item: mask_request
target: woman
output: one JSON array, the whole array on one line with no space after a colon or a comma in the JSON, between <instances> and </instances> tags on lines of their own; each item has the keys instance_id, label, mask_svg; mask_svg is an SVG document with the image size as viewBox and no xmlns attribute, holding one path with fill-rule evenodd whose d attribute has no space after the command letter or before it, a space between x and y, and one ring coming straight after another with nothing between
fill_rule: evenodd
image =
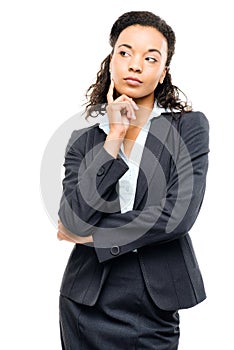
<instances>
[{"instance_id":1,"label":"woman","mask_svg":"<svg viewBox=\"0 0 234 350\"><path fill-rule=\"evenodd\" d=\"M58 239L76 242L62 280L60 300L60 317L62 348L68 350L150 349L167 350L178 349L179 335L179 309L192 307L206 298L202 278L188 232L196 220L203 200L208 162L208 121L201 112L195 112L179 99L179 89L172 85L169 67L174 52L175 40L174 32L162 19L150 12L134 11L121 15L112 27L110 35L111 53L103 62L95 84L90 87L89 102L87 106L87 116L104 115L99 123L72 133L65 154L65 177L63 181L63 192L59 212Z\"/></svg>"}]
</instances>

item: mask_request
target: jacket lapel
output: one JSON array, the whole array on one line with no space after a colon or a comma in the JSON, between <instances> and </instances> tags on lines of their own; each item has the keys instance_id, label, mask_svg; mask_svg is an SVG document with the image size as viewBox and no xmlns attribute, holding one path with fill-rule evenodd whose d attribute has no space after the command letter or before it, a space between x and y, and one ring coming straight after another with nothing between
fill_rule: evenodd
<instances>
[{"instance_id":1,"label":"jacket lapel","mask_svg":"<svg viewBox=\"0 0 234 350\"><path fill-rule=\"evenodd\" d=\"M138 174L137 186L134 204L134 209L137 209L139 205L149 186L151 180L153 176L156 176L157 167L159 163L161 154L165 145L171 125L172 116L168 116L162 115L159 117L152 118L150 128L146 140L140 164L139 175Z\"/></svg>"}]
</instances>

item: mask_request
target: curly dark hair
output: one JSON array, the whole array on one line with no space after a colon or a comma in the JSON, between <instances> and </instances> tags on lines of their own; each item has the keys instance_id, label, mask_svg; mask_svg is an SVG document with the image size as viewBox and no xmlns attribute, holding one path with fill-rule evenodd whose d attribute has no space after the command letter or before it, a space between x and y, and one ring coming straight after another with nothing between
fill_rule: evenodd
<instances>
[{"instance_id":1,"label":"curly dark hair","mask_svg":"<svg viewBox=\"0 0 234 350\"><path fill-rule=\"evenodd\" d=\"M88 100L85 111L87 112L86 119L90 116L95 117L100 114L104 114L105 112L107 100L107 95L111 80L109 69L111 58L116 42L121 32L126 28L132 25L137 25L153 27L157 29L166 38L168 45L168 51L166 64L167 70L166 75L162 84L158 84L154 93L154 97L159 107L162 107L171 111L176 110L180 112L184 112L191 109L191 106L188 104L186 96L179 88L172 84L171 74L170 74L169 69L170 63L175 50L175 43L176 41L175 34L171 27L161 18L151 12L145 11L130 11L120 16L113 25L110 33L109 42L112 48L112 52L104 59L98 72L96 82L89 87L86 93L86 97ZM180 91L185 97L185 101L181 101L180 96Z\"/></svg>"}]
</instances>

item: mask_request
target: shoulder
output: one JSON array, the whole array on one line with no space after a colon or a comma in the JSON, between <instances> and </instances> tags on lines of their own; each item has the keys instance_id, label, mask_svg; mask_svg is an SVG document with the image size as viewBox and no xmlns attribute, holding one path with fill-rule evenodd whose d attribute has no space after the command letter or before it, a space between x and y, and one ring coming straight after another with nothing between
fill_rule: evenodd
<instances>
[{"instance_id":1,"label":"shoulder","mask_svg":"<svg viewBox=\"0 0 234 350\"><path fill-rule=\"evenodd\" d=\"M186 144L191 150L201 146L205 149L208 149L209 141L209 123L207 118L203 112L199 111L191 111L181 114L177 113L172 115L172 113L165 114L165 117L170 121L172 126L171 131L171 136L175 139L179 140L183 140L183 144Z\"/></svg>"},{"instance_id":2,"label":"shoulder","mask_svg":"<svg viewBox=\"0 0 234 350\"><path fill-rule=\"evenodd\" d=\"M182 115L179 119L180 119L180 123L181 127L189 127L187 128L196 127L200 127L204 129L209 129L209 123L207 118L203 112L199 111L190 111L192 112L187 112Z\"/></svg>"},{"instance_id":3,"label":"shoulder","mask_svg":"<svg viewBox=\"0 0 234 350\"><path fill-rule=\"evenodd\" d=\"M90 126L84 127L80 129L76 129L72 131L70 138L68 142L68 145L76 145L78 142L81 143L87 140L87 138L92 137L97 134L102 132L102 131L99 127L99 123L97 123L95 124Z\"/></svg>"},{"instance_id":4,"label":"shoulder","mask_svg":"<svg viewBox=\"0 0 234 350\"><path fill-rule=\"evenodd\" d=\"M203 112L197 111L192 111L183 114L180 118L178 127L178 131L181 138L184 142L192 154L195 154L196 152L207 153L209 150L209 123L207 118Z\"/></svg>"},{"instance_id":5,"label":"shoulder","mask_svg":"<svg viewBox=\"0 0 234 350\"><path fill-rule=\"evenodd\" d=\"M207 132L208 134L209 130L209 122L207 118L203 112L199 111L190 111L182 114L180 113L166 113L165 112L164 117L171 121L172 125L176 128L179 133L182 134L196 130L202 130Z\"/></svg>"},{"instance_id":6,"label":"shoulder","mask_svg":"<svg viewBox=\"0 0 234 350\"><path fill-rule=\"evenodd\" d=\"M179 128L179 133L183 140L189 140L189 142L196 143L202 143L208 145L209 141L209 123L207 118L204 113L203 113L199 111L193 111L183 114L181 117Z\"/></svg>"},{"instance_id":7,"label":"shoulder","mask_svg":"<svg viewBox=\"0 0 234 350\"><path fill-rule=\"evenodd\" d=\"M99 127L99 123L96 123L96 124L78 129L76 129L72 131L69 139L67 144L65 153L69 152L73 152L86 153L91 148L99 143L104 141L106 137L106 135L103 130Z\"/></svg>"}]
</instances>

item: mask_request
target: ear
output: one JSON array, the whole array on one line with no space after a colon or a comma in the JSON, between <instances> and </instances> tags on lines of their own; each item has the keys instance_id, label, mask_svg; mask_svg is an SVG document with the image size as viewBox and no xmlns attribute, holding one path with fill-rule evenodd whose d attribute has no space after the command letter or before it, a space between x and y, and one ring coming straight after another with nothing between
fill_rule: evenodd
<instances>
[{"instance_id":1,"label":"ear","mask_svg":"<svg viewBox=\"0 0 234 350\"><path fill-rule=\"evenodd\" d=\"M168 70L168 67L165 67L160 77L159 83L162 84L163 84L163 82Z\"/></svg>"}]
</instances>

